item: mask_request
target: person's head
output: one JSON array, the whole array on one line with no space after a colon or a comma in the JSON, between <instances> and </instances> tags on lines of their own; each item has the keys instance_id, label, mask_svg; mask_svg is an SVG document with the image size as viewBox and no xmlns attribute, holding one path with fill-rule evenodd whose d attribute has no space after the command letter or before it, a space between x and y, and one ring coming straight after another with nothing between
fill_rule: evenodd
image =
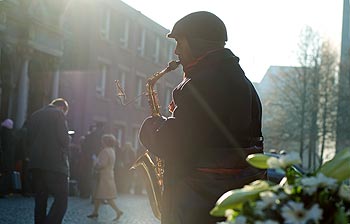
<instances>
[{"instance_id":1,"label":"person's head","mask_svg":"<svg viewBox=\"0 0 350 224\"><path fill-rule=\"evenodd\" d=\"M95 123L95 128L98 129L102 129L104 126L104 122L98 121Z\"/></svg>"},{"instance_id":2,"label":"person's head","mask_svg":"<svg viewBox=\"0 0 350 224\"><path fill-rule=\"evenodd\" d=\"M104 134L101 139L102 146L105 148L106 147L115 147L117 143L117 141L114 135L112 134Z\"/></svg>"},{"instance_id":3,"label":"person's head","mask_svg":"<svg viewBox=\"0 0 350 224\"><path fill-rule=\"evenodd\" d=\"M68 103L65 99L61 98L56 98L58 99L55 99L49 104L52 105L59 109L66 115L68 112L69 108Z\"/></svg>"},{"instance_id":4,"label":"person's head","mask_svg":"<svg viewBox=\"0 0 350 224\"><path fill-rule=\"evenodd\" d=\"M179 58L182 65L185 66L187 65L197 58L209 51L222 48L224 47L227 40L227 34L226 27L222 20L218 17L212 13L204 11L199 11L187 15L176 22L171 32L167 36L175 39L177 43L175 53Z\"/></svg>"},{"instance_id":5,"label":"person's head","mask_svg":"<svg viewBox=\"0 0 350 224\"><path fill-rule=\"evenodd\" d=\"M1 124L1 127L4 127L8 129L13 129L13 121L12 120L8 118L9 119L5 119Z\"/></svg>"}]
</instances>

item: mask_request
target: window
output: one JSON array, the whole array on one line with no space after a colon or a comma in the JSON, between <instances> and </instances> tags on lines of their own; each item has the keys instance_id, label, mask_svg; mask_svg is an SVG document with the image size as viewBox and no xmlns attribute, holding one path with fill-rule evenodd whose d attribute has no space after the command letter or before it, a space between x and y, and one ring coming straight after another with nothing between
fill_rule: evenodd
<instances>
[{"instance_id":1,"label":"window","mask_svg":"<svg viewBox=\"0 0 350 224\"><path fill-rule=\"evenodd\" d=\"M126 88L126 77L127 73L126 69L122 68L119 68L118 71L117 76L115 77L119 82L119 83L121 90L118 87L117 93L120 98L121 102L122 103L126 103L124 102L126 98L125 92Z\"/></svg>"},{"instance_id":2,"label":"window","mask_svg":"<svg viewBox=\"0 0 350 224\"><path fill-rule=\"evenodd\" d=\"M127 72L124 70L120 70L119 79L120 84L124 91L126 88L126 76Z\"/></svg>"},{"instance_id":3,"label":"window","mask_svg":"<svg viewBox=\"0 0 350 224\"><path fill-rule=\"evenodd\" d=\"M139 128L133 128L132 144L133 148L137 151L139 147Z\"/></svg>"},{"instance_id":4,"label":"window","mask_svg":"<svg viewBox=\"0 0 350 224\"><path fill-rule=\"evenodd\" d=\"M153 57L154 57L154 62L159 63L160 47L160 39L157 35L155 45L155 49Z\"/></svg>"},{"instance_id":5,"label":"window","mask_svg":"<svg viewBox=\"0 0 350 224\"><path fill-rule=\"evenodd\" d=\"M137 49L138 53L138 55L143 56L144 56L145 50L146 35L146 31L143 27L142 29L141 27L140 38L139 44Z\"/></svg>"},{"instance_id":6,"label":"window","mask_svg":"<svg viewBox=\"0 0 350 224\"><path fill-rule=\"evenodd\" d=\"M106 8L105 7L102 11L102 16L101 31L101 36L105 39L109 40L110 38L110 27L111 17L111 13L110 9Z\"/></svg>"},{"instance_id":7,"label":"window","mask_svg":"<svg viewBox=\"0 0 350 224\"><path fill-rule=\"evenodd\" d=\"M145 86L145 78L138 76L136 78L136 97L137 97L135 102L137 107L145 107L146 105L146 100L143 94Z\"/></svg>"},{"instance_id":8,"label":"window","mask_svg":"<svg viewBox=\"0 0 350 224\"><path fill-rule=\"evenodd\" d=\"M129 20L125 20L124 24L123 25L123 35L120 39L121 45L123 48L128 48L129 32L129 27L130 25Z\"/></svg>"},{"instance_id":9,"label":"window","mask_svg":"<svg viewBox=\"0 0 350 224\"><path fill-rule=\"evenodd\" d=\"M117 140L119 148L120 147L123 145L124 135L124 126L120 125L115 125L113 129L113 133L115 136Z\"/></svg>"},{"instance_id":10,"label":"window","mask_svg":"<svg viewBox=\"0 0 350 224\"><path fill-rule=\"evenodd\" d=\"M96 92L98 96L102 96L103 97L105 96L106 82L107 76L107 72L108 68L107 65L103 64L100 65L100 70L97 79Z\"/></svg>"}]
</instances>

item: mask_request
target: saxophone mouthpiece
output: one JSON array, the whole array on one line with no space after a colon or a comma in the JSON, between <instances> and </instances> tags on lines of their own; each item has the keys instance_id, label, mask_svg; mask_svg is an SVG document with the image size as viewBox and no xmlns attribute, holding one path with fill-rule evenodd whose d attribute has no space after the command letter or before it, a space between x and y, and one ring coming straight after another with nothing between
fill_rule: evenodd
<instances>
[{"instance_id":1,"label":"saxophone mouthpiece","mask_svg":"<svg viewBox=\"0 0 350 224\"><path fill-rule=\"evenodd\" d=\"M169 62L168 67L170 71L174 70L180 65L180 61L179 60L175 61L176 60Z\"/></svg>"}]
</instances>

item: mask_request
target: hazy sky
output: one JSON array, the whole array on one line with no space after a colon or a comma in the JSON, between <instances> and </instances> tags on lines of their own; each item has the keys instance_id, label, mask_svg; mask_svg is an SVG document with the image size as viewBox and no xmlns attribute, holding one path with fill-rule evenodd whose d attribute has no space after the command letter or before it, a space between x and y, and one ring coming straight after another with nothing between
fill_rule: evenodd
<instances>
[{"instance_id":1,"label":"hazy sky","mask_svg":"<svg viewBox=\"0 0 350 224\"><path fill-rule=\"evenodd\" d=\"M343 0L196 0L179 0L175 1L159 0L121 0L169 30L172 28L175 22L184 16L192 12L204 10L209 11L214 13L222 19L226 25L228 32L228 41L226 46L232 50L240 59L240 64L245 71L248 78L255 82L260 82L270 65L297 65L296 54L300 31L306 26L310 26L321 34L325 38L330 39L337 48L340 48Z\"/></svg>"}]
</instances>

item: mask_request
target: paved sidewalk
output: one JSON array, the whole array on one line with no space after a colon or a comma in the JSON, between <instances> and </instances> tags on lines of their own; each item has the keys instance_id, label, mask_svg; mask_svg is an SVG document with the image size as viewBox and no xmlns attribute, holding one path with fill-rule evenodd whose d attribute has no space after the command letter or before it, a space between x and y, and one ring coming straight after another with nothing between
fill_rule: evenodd
<instances>
[{"instance_id":1,"label":"paved sidewalk","mask_svg":"<svg viewBox=\"0 0 350 224\"><path fill-rule=\"evenodd\" d=\"M124 213L120 220L113 222L115 216L113 211L108 205L101 205L98 220L89 219L85 217L92 212L93 206L88 199L81 199L77 197L70 197L69 200L68 209L63 222L65 224L110 224L158 224L160 223L153 215L146 195L122 195L117 198L116 203ZM34 223L33 218L34 199L20 196L14 196L6 198L0 198L0 224L29 224ZM52 200L48 201L52 203Z\"/></svg>"}]
</instances>

